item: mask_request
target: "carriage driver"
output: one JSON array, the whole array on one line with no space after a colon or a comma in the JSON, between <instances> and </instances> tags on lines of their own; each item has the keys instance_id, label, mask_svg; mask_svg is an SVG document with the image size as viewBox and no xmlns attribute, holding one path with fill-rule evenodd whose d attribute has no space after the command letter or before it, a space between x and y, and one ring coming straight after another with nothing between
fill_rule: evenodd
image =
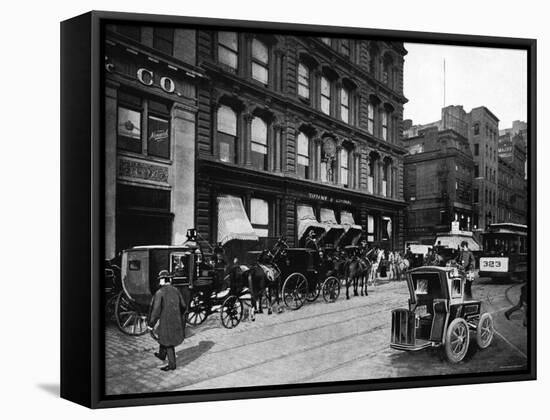
<instances>
[{"instance_id":1,"label":"carriage driver","mask_svg":"<svg viewBox=\"0 0 550 420\"><path fill-rule=\"evenodd\" d=\"M185 321L186 305L182 296L178 289L171 284L172 279L167 270L162 270L159 274L158 278L160 287L155 294L151 303L148 325L148 329L152 331L158 321L159 324L157 329L159 345L159 351L153 354L164 362L168 356L168 364L160 369L164 371L176 370L176 362L175 347L183 342L185 334Z\"/></svg>"},{"instance_id":2,"label":"carriage driver","mask_svg":"<svg viewBox=\"0 0 550 420\"><path fill-rule=\"evenodd\" d=\"M466 276L464 291L465 297L472 300L472 284L474 277L475 263L475 259L472 253L469 249L467 241L462 241L460 245L461 251L457 262L460 264L465 272Z\"/></svg>"}]
</instances>

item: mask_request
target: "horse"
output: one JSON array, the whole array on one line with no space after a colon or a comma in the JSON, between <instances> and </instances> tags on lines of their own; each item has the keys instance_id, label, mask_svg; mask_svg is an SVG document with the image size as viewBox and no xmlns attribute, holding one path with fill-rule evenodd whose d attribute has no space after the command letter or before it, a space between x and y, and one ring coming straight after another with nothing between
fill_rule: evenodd
<instances>
[{"instance_id":1,"label":"horse","mask_svg":"<svg viewBox=\"0 0 550 420\"><path fill-rule=\"evenodd\" d=\"M248 279L249 288L251 295L251 320L254 321L257 304L258 304L258 313L263 313L262 302L262 296L266 299L268 307L268 315L272 313L272 302L274 297L276 303L278 312L283 312L280 303L281 273L276 263L285 258L284 249L288 246L282 237L274 247L272 252L265 250L261 253L256 264L245 273Z\"/></svg>"},{"instance_id":2,"label":"horse","mask_svg":"<svg viewBox=\"0 0 550 420\"><path fill-rule=\"evenodd\" d=\"M354 296L359 296L358 287L361 296L368 296L367 281L370 272L371 266L370 260L368 258L370 251L363 256L357 255L352 256L347 262L345 266L346 290L346 299L349 299L349 288L352 283L353 286Z\"/></svg>"},{"instance_id":3,"label":"horse","mask_svg":"<svg viewBox=\"0 0 550 420\"><path fill-rule=\"evenodd\" d=\"M272 265L256 264L248 270L247 274L250 293L251 295L251 320L254 321L256 311L259 313L263 313L262 298L265 298L268 306L268 315L272 313L272 303L274 297L279 312L281 312L279 292L280 286L280 279L281 275L277 268Z\"/></svg>"}]
</instances>

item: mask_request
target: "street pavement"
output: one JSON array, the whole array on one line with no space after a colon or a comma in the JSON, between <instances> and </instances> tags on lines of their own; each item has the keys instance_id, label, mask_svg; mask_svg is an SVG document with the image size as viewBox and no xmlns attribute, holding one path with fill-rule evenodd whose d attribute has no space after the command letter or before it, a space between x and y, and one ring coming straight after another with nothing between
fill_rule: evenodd
<instances>
[{"instance_id":1,"label":"street pavement","mask_svg":"<svg viewBox=\"0 0 550 420\"><path fill-rule=\"evenodd\" d=\"M270 315L258 314L255 322L244 320L233 330L223 328L218 313L212 314L203 325L188 329L185 342L176 348L178 369L166 373L158 369L164 364L152 355L158 344L148 335L133 337L123 335L112 324L106 328L106 391L107 395L118 394L238 387L349 380L491 372L503 372L525 368L527 363L527 330L522 324L522 312L516 312L509 321L504 316L504 311L519 299L519 284L497 282L480 278L474 285L473 292L474 298L483 300L483 310L492 313L495 322L496 334L490 347L484 350L477 349L473 334L469 351L464 361L456 365L449 364L438 349L429 349L417 352L403 352L390 349L391 309L406 307L409 295L405 282L388 282L369 288L369 296L346 298L343 292L335 303L327 304L320 298L316 303L307 303L298 311L288 310Z\"/></svg>"}]
</instances>

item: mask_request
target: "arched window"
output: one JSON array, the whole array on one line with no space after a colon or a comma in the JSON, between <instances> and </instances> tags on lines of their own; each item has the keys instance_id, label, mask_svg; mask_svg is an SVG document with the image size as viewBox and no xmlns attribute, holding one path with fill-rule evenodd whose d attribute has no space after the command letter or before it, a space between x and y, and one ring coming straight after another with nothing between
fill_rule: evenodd
<instances>
[{"instance_id":1,"label":"arched window","mask_svg":"<svg viewBox=\"0 0 550 420\"><path fill-rule=\"evenodd\" d=\"M336 156L336 145L334 140L329 137L325 137L323 141L322 151L321 158L320 173L322 182L327 182L331 183L335 182L334 175Z\"/></svg>"},{"instance_id":2,"label":"arched window","mask_svg":"<svg viewBox=\"0 0 550 420\"><path fill-rule=\"evenodd\" d=\"M340 91L340 114L341 120L347 123L350 123L350 93L348 89L344 87L342 87Z\"/></svg>"},{"instance_id":3,"label":"arched window","mask_svg":"<svg viewBox=\"0 0 550 420\"><path fill-rule=\"evenodd\" d=\"M340 151L340 179L339 177L340 184L344 185L346 188L349 184L349 153L347 149L343 147Z\"/></svg>"},{"instance_id":4,"label":"arched window","mask_svg":"<svg viewBox=\"0 0 550 420\"><path fill-rule=\"evenodd\" d=\"M369 193L373 194L374 192L374 177L376 165L376 160L374 156L373 155L369 155L368 164L367 185L367 189Z\"/></svg>"},{"instance_id":5,"label":"arched window","mask_svg":"<svg viewBox=\"0 0 550 420\"><path fill-rule=\"evenodd\" d=\"M369 59L370 57L369 66L369 70L372 75L376 78L378 78L379 61L380 59L379 53L379 49L376 44L371 44L370 48L369 49Z\"/></svg>"},{"instance_id":6,"label":"arched window","mask_svg":"<svg viewBox=\"0 0 550 420\"><path fill-rule=\"evenodd\" d=\"M382 120L381 122L382 124L382 130L381 135L382 139L387 141L388 139L388 127L389 113L388 111L384 109L381 116Z\"/></svg>"},{"instance_id":7,"label":"arched window","mask_svg":"<svg viewBox=\"0 0 550 420\"><path fill-rule=\"evenodd\" d=\"M331 100L331 88L329 79L322 75L321 80L321 111L326 114L330 116Z\"/></svg>"},{"instance_id":8,"label":"arched window","mask_svg":"<svg viewBox=\"0 0 550 420\"><path fill-rule=\"evenodd\" d=\"M217 113L217 137L219 149L219 159L224 162L236 163L237 133L237 115L233 109L226 105L221 105Z\"/></svg>"},{"instance_id":9,"label":"arched window","mask_svg":"<svg viewBox=\"0 0 550 420\"><path fill-rule=\"evenodd\" d=\"M267 125L265 121L258 117L254 117L251 123L251 159L253 167L260 170L267 170L267 162L268 158L267 149Z\"/></svg>"},{"instance_id":10,"label":"arched window","mask_svg":"<svg viewBox=\"0 0 550 420\"><path fill-rule=\"evenodd\" d=\"M298 70L298 95L303 98L309 99L310 95L310 72L307 66L306 67L303 63L299 63Z\"/></svg>"},{"instance_id":11,"label":"arched window","mask_svg":"<svg viewBox=\"0 0 550 420\"><path fill-rule=\"evenodd\" d=\"M267 46L262 42L255 38L252 42L252 78L256 80L265 85L269 84L268 83L269 75L269 51Z\"/></svg>"},{"instance_id":12,"label":"arched window","mask_svg":"<svg viewBox=\"0 0 550 420\"><path fill-rule=\"evenodd\" d=\"M370 134L374 134L374 123L375 119L374 114L374 105L370 102L369 101L367 108L367 130Z\"/></svg>"},{"instance_id":13,"label":"arched window","mask_svg":"<svg viewBox=\"0 0 550 420\"><path fill-rule=\"evenodd\" d=\"M392 76L393 68L393 59L391 55L389 54L385 54L383 59L382 66L382 82L386 84L390 84Z\"/></svg>"},{"instance_id":14,"label":"arched window","mask_svg":"<svg viewBox=\"0 0 550 420\"><path fill-rule=\"evenodd\" d=\"M238 38L236 32L228 32L222 31L218 33L218 61L223 64L231 68L236 70L238 67Z\"/></svg>"},{"instance_id":15,"label":"arched window","mask_svg":"<svg viewBox=\"0 0 550 420\"><path fill-rule=\"evenodd\" d=\"M305 179L309 179L310 175L310 159L309 155L310 141L309 137L302 132L299 132L297 140L297 172L299 176Z\"/></svg>"}]
</instances>

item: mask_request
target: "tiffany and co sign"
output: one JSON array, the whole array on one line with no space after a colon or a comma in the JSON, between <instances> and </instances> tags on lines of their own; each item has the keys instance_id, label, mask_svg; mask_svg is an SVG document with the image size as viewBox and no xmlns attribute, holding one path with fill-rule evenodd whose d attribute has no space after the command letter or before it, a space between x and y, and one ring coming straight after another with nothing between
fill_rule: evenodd
<instances>
[{"instance_id":1,"label":"tiffany and co sign","mask_svg":"<svg viewBox=\"0 0 550 420\"><path fill-rule=\"evenodd\" d=\"M322 201L332 203L338 204L351 205L351 201L349 200L336 198L316 193L310 193L312 192L308 193L308 198L314 200Z\"/></svg>"}]
</instances>

